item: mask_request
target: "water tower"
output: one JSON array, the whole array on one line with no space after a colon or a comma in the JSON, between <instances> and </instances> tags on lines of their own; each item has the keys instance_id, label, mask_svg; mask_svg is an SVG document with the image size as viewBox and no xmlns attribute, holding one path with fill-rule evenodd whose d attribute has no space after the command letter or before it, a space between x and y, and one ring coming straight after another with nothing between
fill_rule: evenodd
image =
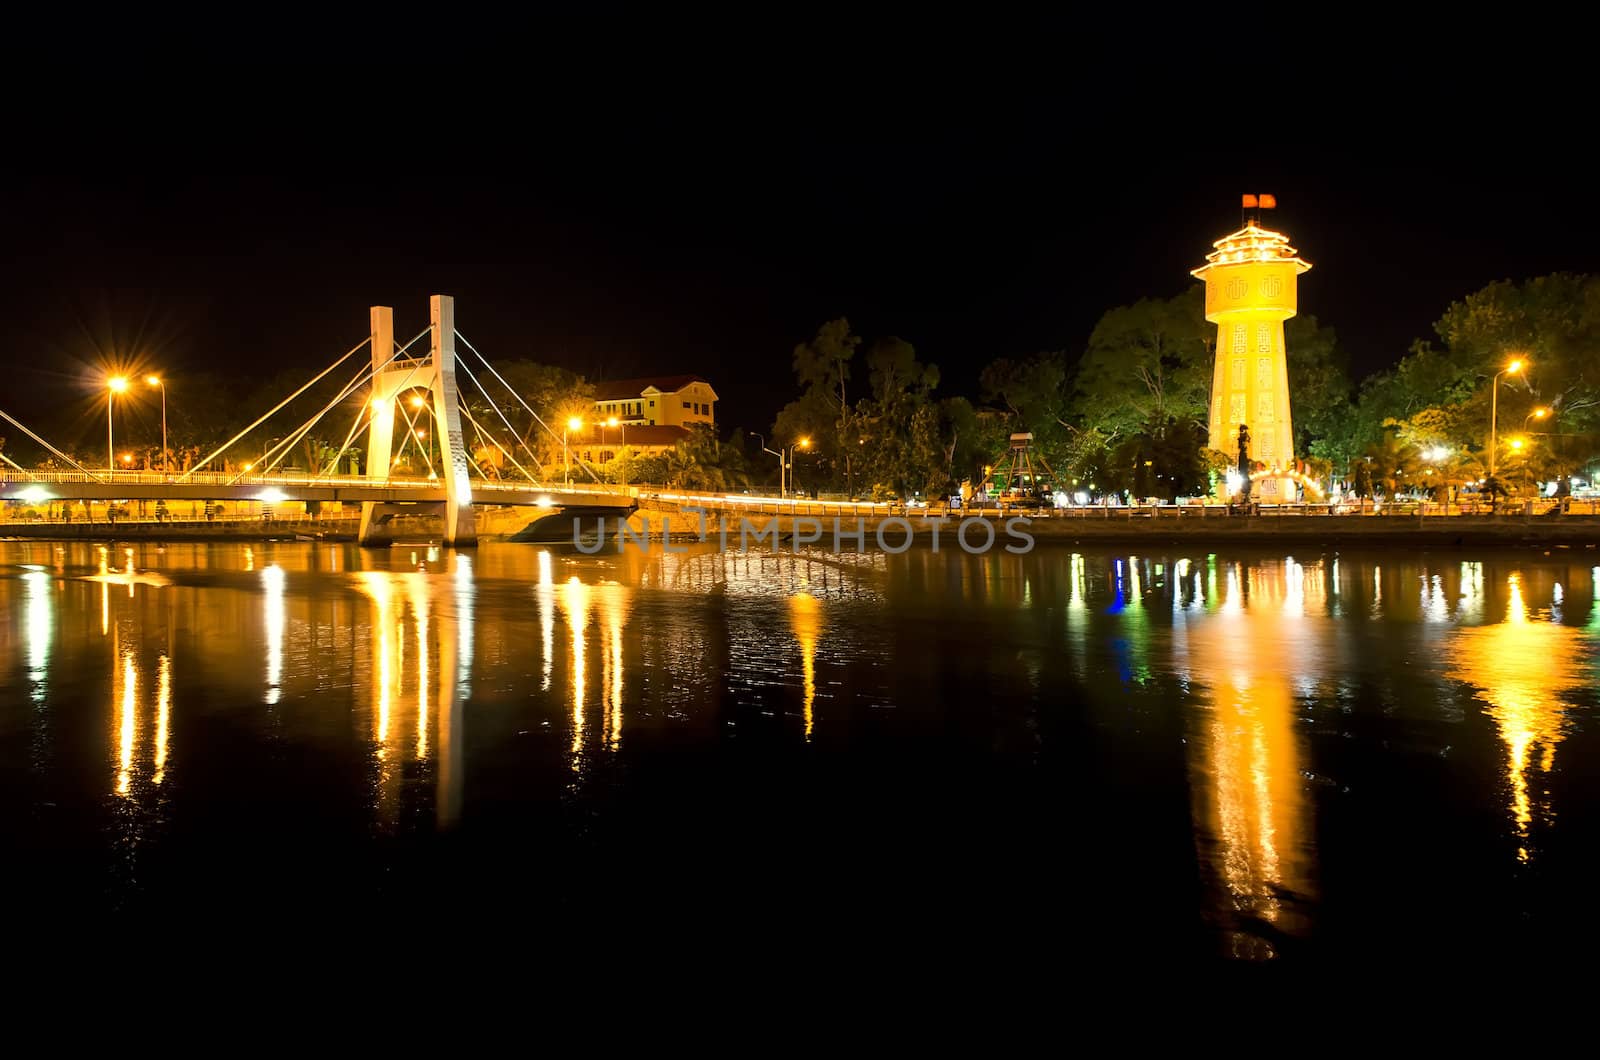
<instances>
[{"instance_id":1,"label":"water tower","mask_svg":"<svg viewBox=\"0 0 1600 1060\"><path fill-rule=\"evenodd\" d=\"M1287 235L1260 227L1257 210L1276 207L1273 195L1245 195L1245 226L1215 242L1205 264L1191 272L1206 284L1205 316L1218 327L1209 419L1209 447L1232 455L1238 453L1241 429L1248 429L1250 461L1267 469L1256 479L1254 492L1266 503L1295 500L1293 436L1283 323L1297 312L1297 277L1311 268L1289 244ZM1250 468L1240 468L1240 475L1249 476Z\"/></svg>"}]
</instances>

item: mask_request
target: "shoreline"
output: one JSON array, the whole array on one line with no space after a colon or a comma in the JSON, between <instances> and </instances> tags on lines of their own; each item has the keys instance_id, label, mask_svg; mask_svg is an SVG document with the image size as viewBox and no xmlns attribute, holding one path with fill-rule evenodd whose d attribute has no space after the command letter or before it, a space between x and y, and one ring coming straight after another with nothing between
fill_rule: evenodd
<instances>
[{"instance_id":1,"label":"shoreline","mask_svg":"<svg viewBox=\"0 0 1600 1060\"><path fill-rule=\"evenodd\" d=\"M1245 516L1199 520L1120 516L1111 518L1053 517L1031 519L1023 528L1037 546L1134 543L1171 545L1220 543L1331 545L1401 545L1413 547L1528 546L1600 547L1600 515L1529 516L1517 515L1406 516L1364 515L1300 516ZM43 523L0 526L0 540L117 541L297 541L339 544L356 542L356 520L329 520L321 522L155 523ZM909 519L911 535L900 520L883 527L888 550L878 546L877 531L887 519L840 520L840 551L898 551L904 542L915 548L932 548L936 533L920 516ZM775 520L782 551L793 551L796 521L808 534L820 524L821 536L800 546L832 550L835 543L833 518L766 516L750 525L765 528ZM650 542L701 543L698 534L671 529L659 519L631 520L634 530L647 529ZM573 545L569 523L568 532L534 540L524 533L481 533L480 540ZM957 519L937 527L938 549L960 551ZM1022 544L1005 530L1007 520L989 519L996 532L990 552ZM438 535L427 519L399 529L407 540ZM771 551L771 537L752 538L747 550ZM737 524L731 522L727 550L739 551ZM703 543L718 544L721 539L713 523ZM854 534L858 525L865 530L865 543L858 549ZM595 554L614 552L617 546L609 543ZM978 532L968 537L976 543L986 536Z\"/></svg>"}]
</instances>

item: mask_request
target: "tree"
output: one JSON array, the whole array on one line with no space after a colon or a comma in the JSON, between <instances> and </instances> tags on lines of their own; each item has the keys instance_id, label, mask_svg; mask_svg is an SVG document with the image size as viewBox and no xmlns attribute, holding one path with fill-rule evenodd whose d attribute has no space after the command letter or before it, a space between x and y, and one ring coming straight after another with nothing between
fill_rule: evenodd
<instances>
[{"instance_id":1,"label":"tree","mask_svg":"<svg viewBox=\"0 0 1600 1060\"><path fill-rule=\"evenodd\" d=\"M706 423L696 423L689 429L689 435L666 454L663 477L665 484L685 489L715 491L745 488L749 483L749 475L745 463L741 432L735 431L727 442L719 441L713 427Z\"/></svg>"},{"instance_id":2,"label":"tree","mask_svg":"<svg viewBox=\"0 0 1600 1060\"><path fill-rule=\"evenodd\" d=\"M1313 454L1315 440L1339 437L1350 417L1352 390L1346 359L1333 329L1321 327L1314 315L1295 316L1285 322L1285 345L1296 453ZM1335 454L1319 454L1332 461Z\"/></svg>"},{"instance_id":3,"label":"tree","mask_svg":"<svg viewBox=\"0 0 1600 1060\"><path fill-rule=\"evenodd\" d=\"M813 341L796 345L793 354L793 368L803 394L780 411L775 430L775 441L784 446L804 437L810 437L820 473L844 481L847 489L850 485L852 464L858 457L849 438L851 414L848 391L852 362L861 339L853 334L847 319L839 318L822 325Z\"/></svg>"},{"instance_id":4,"label":"tree","mask_svg":"<svg viewBox=\"0 0 1600 1060\"><path fill-rule=\"evenodd\" d=\"M1206 422L1211 380L1211 361L1214 329L1203 318L1203 288L1196 286L1170 300L1143 299L1133 305L1115 308L1104 314L1091 334L1085 354L1073 374L1071 409L1081 421L1110 436L1135 432L1144 425L1174 422L1185 427Z\"/></svg>"},{"instance_id":5,"label":"tree","mask_svg":"<svg viewBox=\"0 0 1600 1060\"><path fill-rule=\"evenodd\" d=\"M942 493L948 474L938 409L931 404L930 393L940 379L937 366L920 364L912 345L894 336L876 341L867 354L871 397L859 402L851 417L852 432L866 479L903 498L923 490L934 477ZM942 474L932 475L941 465L947 468Z\"/></svg>"}]
</instances>

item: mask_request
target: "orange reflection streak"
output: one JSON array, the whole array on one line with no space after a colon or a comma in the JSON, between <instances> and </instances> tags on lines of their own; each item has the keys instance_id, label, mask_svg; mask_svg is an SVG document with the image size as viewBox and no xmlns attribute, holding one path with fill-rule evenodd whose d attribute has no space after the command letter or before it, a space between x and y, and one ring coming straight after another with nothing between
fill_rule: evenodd
<instances>
[{"instance_id":1,"label":"orange reflection streak","mask_svg":"<svg viewBox=\"0 0 1600 1060\"><path fill-rule=\"evenodd\" d=\"M623 673L622 631L626 621L627 590L623 586L613 584L603 587L601 599L602 638L605 651L602 676L603 714L603 745L614 752L619 749L623 722L622 701L624 684Z\"/></svg>"},{"instance_id":2,"label":"orange reflection streak","mask_svg":"<svg viewBox=\"0 0 1600 1060\"><path fill-rule=\"evenodd\" d=\"M121 649L121 688L119 700L119 768L116 793L125 797L130 792L131 772L136 736L136 724L135 703L137 691L137 674L133 648Z\"/></svg>"},{"instance_id":3,"label":"orange reflection streak","mask_svg":"<svg viewBox=\"0 0 1600 1060\"><path fill-rule=\"evenodd\" d=\"M392 587L386 574L378 571L361 571L359 575L361 587L375 603L376 611L372 624L373 648L376 655L377 668L375 718L375 737L378 744L378 757L384 757L391 709L391 691L394 680L394 647L397 636L391 628L394 620Z\"/></svg>"},{"instance_id":4,"label":"orange reflection streak","mask_svg":"<svg viewBox=\"0 0 1600 1060\"><path fill-rule=\"evenodd\" d=\"M281 567L274 564L260 570L260 575L264 589L264 620L267 657L265 702L269 705L276 704L280 698L286 621L285 602L285 573Z\"/></svg>"},{"instance_id":5,"label":"orange reflection streak","mask_svg":"<svg viewBox=\"0 0 1600 1060\"><path fill-rule=\"evenodd\" d=\"M547 551L541 551L538 555L539 582L536 592L538 596L543 649L543 673L542 690L547 691L550 687L552 676L554 648L554 601L551 554Z\"/></svg>"},{"instance_id":6,"label":"orange reflection streak","mask_svg":"<svg viewBox=\"0 0 1600 1060\"><path fill-rule=\"evenodd\" d=\"M102 592L101 609L102 627L102 636L109 635L109 582L102 580L101 585ZM103 546L98 548L99 564L99 574L104 576L109 574L108 549Z\"/></svg>"},{"instance_id":7,"label":"orange reflection streak","mask_svg":"<svg viewBox=\"0 0 1600 1060\"><path fill-rule=\"evenodd\" d=\"M51 595L52 578L44 571L35 570L23 575L26 588L26 608L25 623L28 678L32 686L32 698L35 703L42 703L46 695L45 685L48 674L54 623L53 602Z\"/></svg>"},{"instance_id":8,"label":"orange reflection streak","mask_svg":"<svg viewBox=\"0 0 1600 1060\"><path fill-rule=\"evenodd\" d=\"M801 592L791 596L789 610L792 631L800 647L803 679L803 719L805 740L810 741L814 728L814 709L816 689L815 670L816 647L822 631L823 625L820 602L809 593Z\"/></svg>"},{"instance_id":9,"label":"orange reflection streak","mask_svg":"<svg viewBox=\"0 0 1600 1060\"><path fill-rule=\"evenodd\" d=\"M416 756L420 761L427 757L431 689L430 685L428 636L429 630L429 595L425 575L411 574L406 577L409 598L416 626L418 719Z\"/></svg>"},{"instance_id":10,"label":"orange reflection streak","mask_svg":"<svg viewBox=\"0 0 1600 1060\"><path fill-rule=\"evenodd\" d=\"M134 597L134 584L131 579L135 572L134 565L134 550L128 547L125 551L125 560L126 568L124 573L129 577L128 590L128 595L130 599Z\"/></svg>"},{"instance_id":11,"label":"orange reflection streak","mask_svg":"<svg viewBox=\"0 0 1600 1060\"><path fill-rule=\"evenodd\" d=\"M1318 635L1305 628L1306 595L1322 596L1320 569L1309 582L1303 569L1291 560L1278 567L1257 568L1248 572L1248 598L1237 569L1227 571L1223 599L1216 613L1186 619L1184 648L1193 686L1211 709L1196 715L1190 743L1191 792L1202 867L1223 892L1232 915L1222 927L1231 956L1258 960L1276 956L1273 935L1297 936L1306 929L1305 904L1314 891L1310 812L1301 773L1303 753L1295 725L1292 672L1282 659L1294 658L1297 667L1315 669Z\"/></svg>"},{"instance_id":12,"label":"orange reflection streak","mask_svg":"<svg viewBox=\"0 0 1600 1060\"><path fill-rule=\"evenodd\" d=\"M153 782L158 785L162 783L168 754L169 730L171 695L171 658L164 652L159 658L154 768L155 772Z\"/></svg>"},{"instance_id":13,"label":"orange reflection streak","mask_svg":"<svg viewBox=\"0 0 1600 1060\"><path fill-rule=\"evenodd\" d=\"M1498 624L1457 630L1446 651L1450 666L1447 675L1477 688L1476 698L1487 704L1486 714L1493 720L1507 749L1510 809L1519 843L1518 858L1525 862L1531 858L1531 830L1537 816L1549 819L1549 808L1536 806L1530 790L1528 773L1537 757L1539 770L1547 774L1553 767L1555 749L1566 733L1564 694L1586 686L1580 672L1582 632L1550 621L1530 620L1524 600L1520 573L1508 577L1506 621Z\"/></svg>"},{"instance_id":14,"label":"orange reflection streak","mask_svg":"<svg viewBox=\"0 0 1600 1060\"><path fill-rule=\"evenodd\" d=\"M575 576L561 586L561 598L571 636L572 654L571 682L572 694L572 734L571 751L574 755L573 766L575 772L579 766L577 757L583 746L585 721L584 714L586 629L588 618L589 588Z\"/></svg>"}]
</instances>

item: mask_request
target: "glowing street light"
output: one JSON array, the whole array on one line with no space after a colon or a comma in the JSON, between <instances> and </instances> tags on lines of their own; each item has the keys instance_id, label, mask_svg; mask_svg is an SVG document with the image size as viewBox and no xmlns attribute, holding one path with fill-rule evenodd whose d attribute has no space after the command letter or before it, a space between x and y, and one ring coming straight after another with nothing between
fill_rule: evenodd
<instances>
[{"instance_id":1,"label":"glowing street light","mask_svg":"<svg viewBox=\"0 0 1600 1060\"><path fill-rule=\"evenodd\" d=\"M568 419L563 432L563 451L564 481L565 485L570 486L570 463L568 445L569 432L576 432L582 429L583 423L581 418L575 416Z\"/></svg>"},{"instance_id":2,"label":"glowing street light","mask_svg":"<svg viewBox=\"0 0 1600 1060\"><path fill-rule=\"evenodd\" d=\"M158 375L153 374L146 377L145 381L148 386L160 389L162 398L162 469L164 474L170 473L170 459L168 447L167 414L167 398L164 380Z\"/></svg>"},{"instance_id":3,"label":"glowing street light","mask_svg":"<svg viewBox=\"0 0 1600 1060\"><path fill-rule=\"evenodd\" d=\"M126 392L129 384L126 377L118 376L107 378L108 397L108 469L115 468L115 459L113 429L113 412L115 396Z\"/></svg>"},{"instance_id":4,"label":"glowing street light","mask_svg":"<svg viewBox=\"0 0 1600 1060\"><path fill-rule=\"evenodd\" d=\"M622 441L619 445L619 451L625 444L625 426L616 416L612 416L596 425L600 428L600 444L603 449L605 443L604 432L606 427L615 428L622 427L622 431L621 435Z\"/></svg>"},{"instance_id":5,"label":"glowing street light","mask_svg":"<svg viewBox=\"0 0 1600 1060\"><path fill-rule=\"evenodd\" d=\"M411 399L411 404L413 408L421 410L425 403L424 398L420 395L414 395Z\"/></svg>"},{"instance_id":6,"label":"glowing street light","mask_svg":"<svg viewBox=\"0 0 1600 1060\"><path fill-rule=\"evenodd\" d=\"M1502 371L1494 375L1491 385L1491 433L1489 451L1489 477L1494 475L1496 460L1497 436L1497 409L1498 381L1502 375L1521 373L1525 366L1525 362L1519 358L1515 358Z\"/></svg>"},{"instance_id":7,"label":"glowing street light","mask_svg":"<svg viewBox=\"0 0 1600 1060\"><path fill-rule=\"evenodd\" d=\"M793 469L793 460L795 445L789 448L788 462L788 475L790 488L793 489L793 482L794 478ZM811 440L809 436L801 438L798 443L798 447L803 450L808 450L811 446Z\"/></svg>"}]
</instances>

